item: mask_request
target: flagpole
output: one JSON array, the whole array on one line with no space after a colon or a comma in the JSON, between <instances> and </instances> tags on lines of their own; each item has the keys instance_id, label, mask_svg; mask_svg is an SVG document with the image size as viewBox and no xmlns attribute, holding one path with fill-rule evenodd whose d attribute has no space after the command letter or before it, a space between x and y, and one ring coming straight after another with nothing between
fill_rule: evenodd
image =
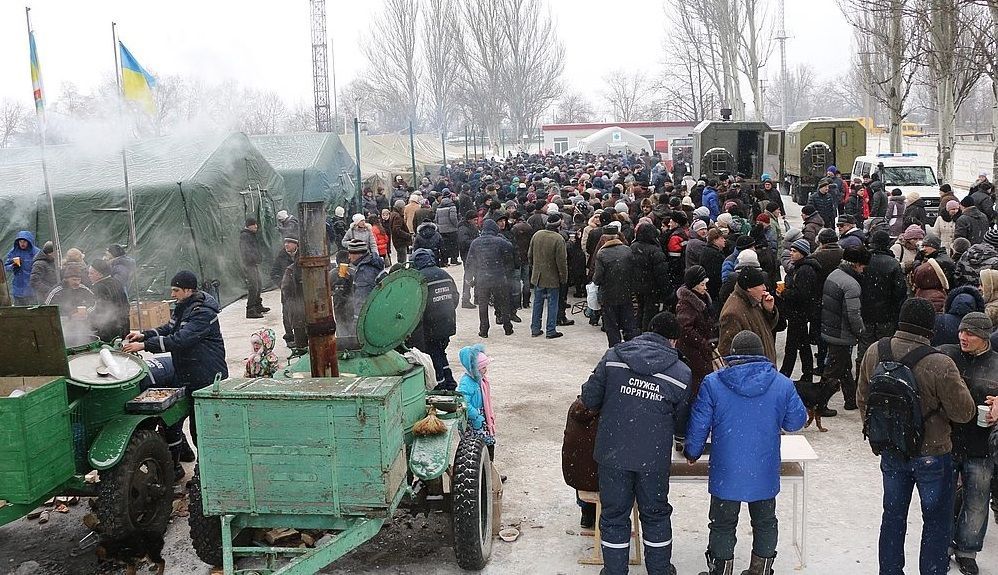
<instances>
[{"instance_id":1,"label":"flagpole","mask_svg":"<svg viewBox=\"0 0 998 575\"><path fill-rule=\"evenodd\" d=\"M129 248L133 258L137 257L137 237L135 223L133 201L129 183L127 159L124 134L122 132L121 154L124 184L126 197L129 229ZM117 99L119 122L123 124L122 98L123 94L122 90L121 69L119 57L119 45L116 33L116 23L112 21L112 34L115 69L114 73L117 87ZM144 328L143 323L139 295L136 290L138 269L132 274L130 290L134 301L137 325L140 331Z\"/></svg>"},{"instance_id":2,"label":"flagpole","mask_svg":"<svg viewBox=\"0 0 998 575\"><path fill-rule=\"evenodd\" d=\"M60 269L62 264L61 243L57 224L54 200L49 183L46 158L46 135L47 127L43 108L39 106L38 99L35 99L36 115L39 120L41 127L41 139L40 144L44 189L47 197L50 213L50 222L56 257L56 267ZM26 7L26 19L29 36L29 41L33 43L33 31L30 18L30 7ZM38 75L39 85L41 84L40 67L35 71ZM44 94L41 94L40 98L44 98ZM34 55L37 60L37 53Z\"/></svg>"}]
</instances>

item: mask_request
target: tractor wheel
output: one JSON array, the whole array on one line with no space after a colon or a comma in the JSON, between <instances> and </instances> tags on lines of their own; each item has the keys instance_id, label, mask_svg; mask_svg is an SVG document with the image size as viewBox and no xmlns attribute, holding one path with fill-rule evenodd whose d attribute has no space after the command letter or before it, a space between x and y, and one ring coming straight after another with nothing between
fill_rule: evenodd
<instances>
[{"instance_id":1,"label":"tractor wheel","mask_svg":"<svg viewBox=\"0 0 998 575\"><path fill-rule=\"evenodd\" d=\"M454 534L454 547L457 563L463 570L475 571L483 569L490 558L492 547L492 481L488 451L482 438L471 434L463 436L457 449L454 465L452 522Z\"/></svg>"},{"instance_id":2,"label":"tractor wheel","mask_svg":"<svg viewBox=\"0 0 998 575\"><path fill-rule=\"evenodd\" d=\"M199 466L196 465L193 476L188 483L188 500L190 536L196 555L204 562L213 566L221 566L223 561L221 520L216 516L205 516L201 492Z\"/></svg>"},{"instance_id":3,"label":"tractor wheel","mask_svg":"<svg viewBox=\"0 0 998 575\"><path fill-rule=\"evenodd\" d=\"M133 434L119 463L111 469L100 472L96 503L96 514L99 520L99 528L104 537L114 539L135 531L150 531L161 534L165 533L172 511L173 461L167 445L162 436L153 429L138 429Z\"/></svg>"}]
</instances>

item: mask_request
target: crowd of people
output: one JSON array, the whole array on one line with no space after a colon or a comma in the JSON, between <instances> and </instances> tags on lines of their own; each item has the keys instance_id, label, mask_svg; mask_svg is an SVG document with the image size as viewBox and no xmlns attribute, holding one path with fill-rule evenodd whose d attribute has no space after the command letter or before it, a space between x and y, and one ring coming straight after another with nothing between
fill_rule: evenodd
<instances>
[{"instance_id":1,"label":"crowd of people","mask_svg":"<svg viewBox=\"0 0 998 575\"><path fill-rule=\"evenodd\" d=\"M809 411L822 417L836 417L827 400L841 390L844 410L862 410L865 432L882 461L885 512L880 537L881 574L901 574L907 510L915 486L919 489L924 524L920 560L922 573L945 573L952 555L963 574L975 575L991 506L996 512L995 433L974 416L997 395L998 247L994 187L984 173L961 199L944 183L937 216L916 193L887 190L876 174L846 178L832 165L802 208L800 226L790 225L778 184L767 174L752 182L740 175L674 178L658 155L628 154L522 155L450 165L412 185L397 176L390 190L365 188L357 214L337 206L326 221L326 237L336 265L331 274L338 335L348 335L366 298L391 266L409 262L426 277L432 297L410 343L431 356L440 389L456 389L446 350L457 329L457 308L478 309L478 337L487 339L494 324L510 337L528 309L530 336L554 339L565 335L559 328L575 324L568 313L582 312L590 327L604 331L608 349L569 414L569 426L592 438L569 465L590 468L583 483L601 492L603 548L607 575L626 573L631 507L636 498L641 514L649 572L669 573L672 551L668 480L674 435L689 461L698 459L711 435L709 575L731 573L739 504L748 502L755 538L749 575L771 574L777 539L775 497L779 487L779 434L802 428ZM90 318L99 335L127 333L127 289L136 265L118 245L87 267L79 250L68 250L62 269L56 271L50 242L37 249L33 235L22 231L5 260L16 304L55 303L66 317ZM272 261L267 280L280 287L286 344L293 348L307 348L297 218L283 210L278 215L282 246L271 259L260 253L257 220L247 217L240 238L240 256L248 292L246 318L263 318L261 267ZM917 445L907 447L876 438L885 413L883 380L908 378L915 407L905 432L917 432ZM174 288L193 303L177 314L218 313L217 305L185 271L174 278ZM129 333L125 350L175 351L184 343L165 333ZM820 387L818 404L805 406L794 386ZM470 372L482 367L479 347L460 360ZM273 335L263 334L255 351L271 357ZM460 288L446 268L457 264L465 268ZM592 526L596 513L584 504L581 523ZM761 469L751 481L739 477L750 464ZM891 371L897 363L907 367L907 375ZM775 335L787 331L782 351Z\"/></svg>"}]
</instances>

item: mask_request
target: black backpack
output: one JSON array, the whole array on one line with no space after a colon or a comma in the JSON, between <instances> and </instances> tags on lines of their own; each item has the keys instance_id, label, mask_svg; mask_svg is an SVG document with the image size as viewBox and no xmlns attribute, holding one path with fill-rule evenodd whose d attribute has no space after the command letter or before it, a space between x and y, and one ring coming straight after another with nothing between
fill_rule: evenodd
<instances>
[{"instance_id":1,"label":"black backpack","mask_svg":"<svg viewBox=\"0 0 998 575\"><path fill-rule=\"evenodd\" d=\"M864 438L868 439L874 454L879 455L886 449L892 449L908 457L918 457L922 447L924 434L924 419L922 413L919 388L912 371L917 363L929 355L940 352L928 345L916 348L897 361L894 360L889 338L882 338L877 345L879 361L875 367L871 380L863 429Z\"/></svg>"}]
</instances>

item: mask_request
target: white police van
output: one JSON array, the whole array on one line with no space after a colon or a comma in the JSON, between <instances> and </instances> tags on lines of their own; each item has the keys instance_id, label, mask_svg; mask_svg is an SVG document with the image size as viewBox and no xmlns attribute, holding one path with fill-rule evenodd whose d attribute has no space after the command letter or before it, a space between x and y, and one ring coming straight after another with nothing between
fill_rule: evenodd
<instances>
[{"instance_id":1,"label":"white police van","mask_svg":"<svg viewBox=\"0 0 998 575\"><path fill-rule=\"evenodd\" d=\"M879 153L875 155L860 156L855 159L851 176L878 174L888 196L898 187L904 195L914 190L922 198L927 214L931 217L937 216L939 209L939 185L934 172L933 162L912 152L903 153Z\"/></svg>"}]
</instances>

